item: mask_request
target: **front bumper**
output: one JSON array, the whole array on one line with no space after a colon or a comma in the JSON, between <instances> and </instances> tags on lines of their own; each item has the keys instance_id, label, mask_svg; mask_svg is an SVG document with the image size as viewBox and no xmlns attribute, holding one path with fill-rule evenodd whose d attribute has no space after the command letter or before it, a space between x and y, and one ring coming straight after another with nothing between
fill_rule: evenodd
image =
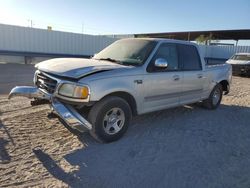
<instances>
[{"instance_id":1,"label":"front bumper","mask_svg":"<svg viewBox=\"0 0 250 188\"><path fill-rule=\"evenodd\" d=\"M53 109L60 118L63 119L66 124L72 128L82 132L88 131L92 129L92 125L77 112L71 105L67 105L62 103L56 99L53 99L51 105Z\"/></svg>"},{"instance_id":2,"label":"front bumper","mask_svg":"<svg viewBox=\"0 0 250 188\"><path fill-rule=\"evenodd\" d=\"M48 94L43 92L36 87L26 86L16 86L18 87L14 87L9 94L8 99L10 99L17 96L21 96L26 97L31 99L34 98L41 99L45 99L50 100L51 96L51 95Z\"/></svg>"},{"instance_id":3,"label":"front bumper","mask_svg":"<svg viewBox=\"0 0 250 188\"><path fill-rule=\"evenodd\" d=\"M20 86L13 88L10 93L8 98L10 99L17 96L21 96L29 98L44 99L50 101L52 107L55 112L68 126L81 132L83 132L88 131L92 129L92 125L77 112L71 105L65 104L56 99L54 96L43 92L36 87L24 86Z\"/></svg>"}]
</instances>

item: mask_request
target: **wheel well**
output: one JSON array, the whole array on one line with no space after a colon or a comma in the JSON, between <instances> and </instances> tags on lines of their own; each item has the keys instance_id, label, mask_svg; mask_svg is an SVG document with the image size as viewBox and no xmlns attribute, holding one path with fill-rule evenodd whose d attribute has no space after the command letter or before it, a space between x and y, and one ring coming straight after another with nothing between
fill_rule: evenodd
<instances>
[{"instance_id":1,"label":"wheel well","mask_svg":"<svg viewBox=\"0 0 250 188\"><path fill-rule=\"evenodd\" d=\"M115 93L111 93L105 96L105 97L110 96L115 96L119 97L123 99L129 104L133 115L137 115L137 107L136 102L133 96L130 94L126 92L113 92Z\"/></svg>"},{"instance_id":2,"label":"wheel well","mask_svg":"<svg viewBox=\"0 0 250 188\"><path fill-rule=\"evenodd\" d=\"M222 85L223 91L224 91L228 92L228 88L229 84L227 80L223 80L219 83Z\"/></svg>"}]
</instances>

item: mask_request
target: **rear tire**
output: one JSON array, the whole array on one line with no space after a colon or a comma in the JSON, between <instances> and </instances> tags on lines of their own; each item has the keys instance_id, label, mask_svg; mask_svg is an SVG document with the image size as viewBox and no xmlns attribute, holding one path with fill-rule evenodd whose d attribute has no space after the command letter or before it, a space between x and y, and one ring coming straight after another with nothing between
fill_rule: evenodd
<instances>
[{"instance_id":1,"label":"rear tire","mask_svg":"<svg viewBox=\"0 0 250 188\"><path fill-rule=\"evenodd\" d=\"M214 88L210 94L209 98L203 101L203 105L205 108L213 110L214 109L218 108L219 104L220 105L222 97L223 91L222 86L221 84L217 84Z\"/></svg>"},{"instance_id":2,"label":"rear tire","mask_svg":"<svg viewBox=\"0 0 250 188\"><path fill-rule=\"evenodd\" d=\"M92 129L90 133L93 137L99 141L104 142L111 142L115 141L119 139L123 136L127 129L130 123L132 115L131 109L128 103L123 99L119 97L113 96L108 96L95 104L91 109L88 116L88 119L92 125Z\"/></svg>"}]
</instances>

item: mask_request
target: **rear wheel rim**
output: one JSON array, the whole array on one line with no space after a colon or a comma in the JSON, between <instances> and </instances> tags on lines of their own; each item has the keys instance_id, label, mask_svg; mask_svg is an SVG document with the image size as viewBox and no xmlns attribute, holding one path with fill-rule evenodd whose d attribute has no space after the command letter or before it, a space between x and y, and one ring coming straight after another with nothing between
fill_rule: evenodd
<instances>
[{"instance_id":1,"label":"rear wheel rim","mask_svg":"<svg viewBox=\"0 0 250 188\"><path fill-rule=\"evenodd\" d=\"M213 91L212 102L214 106L218 104L220 100L221 94L221 92L219 88L216 88L214 92Z\"/></svg>"},{"instance_id":2,"label":"rear wheel rim","mask_svg":"<svg viewBox=\"0 0 250 188\"><path fill-rule=\"evenodd\" d=\"M105 115L103 121L103 126L105 133L110 134L108 135L113 135L118 133L123 127L125 122L125 115L124 111L120 108L115 107L115 108L110 109Z\"/></svg>"}]
</instances>

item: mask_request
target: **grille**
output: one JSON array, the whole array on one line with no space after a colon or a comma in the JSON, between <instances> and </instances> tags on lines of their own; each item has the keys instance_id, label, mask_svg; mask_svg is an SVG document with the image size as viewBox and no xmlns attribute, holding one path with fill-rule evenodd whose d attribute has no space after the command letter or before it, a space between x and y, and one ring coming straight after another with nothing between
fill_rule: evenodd
<instances>
[{"instance_id":1,"label":"grille","mask_svg":"<svg viewBox=\"0 0 250 188\"><path fill-rule=\"evenodd\" d=\"M48 93L53 94L56 88L57 82L57 81L45 75L44 73L40 72L38 74L37 72L36 79L36 83L37 87L41 89L42 90L46 91Z\"/></svg>"}]
</instances>

